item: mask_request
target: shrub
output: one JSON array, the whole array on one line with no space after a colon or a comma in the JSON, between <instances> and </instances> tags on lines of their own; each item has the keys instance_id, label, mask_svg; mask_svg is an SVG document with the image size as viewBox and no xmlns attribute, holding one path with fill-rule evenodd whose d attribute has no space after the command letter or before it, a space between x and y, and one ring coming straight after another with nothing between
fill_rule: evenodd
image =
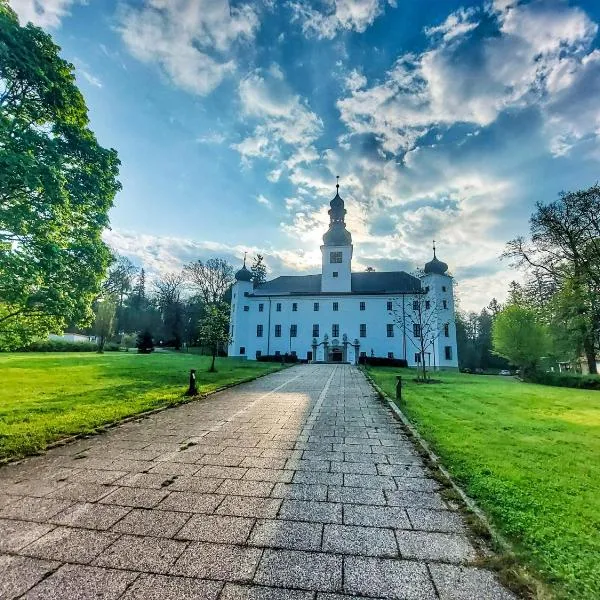
<instances>
[{"instance_id":1,"label":"shrub","mask_svg":"<svg viewBox=\"0 0 600 600\"><path fill-rule=\"evenodd\" d=\"M360 356L359 359L359 364L363 365L376 366L386 366L402 368L407 368L409 363L404 359L400 359L384 357Z\"/></svg>"},{"instance_id":2,"label":"shrub","mask_svg":"<svg viewBox=\"0 0 600 600\"><path fill-rule=\"evenodd\" d=\"M584 375L563 373L559 373L536 371L527 375L527 381L540 384L561 387L596 390L600 390L600 377L593 375Z\"/></svg>"},{"instance_id":3,"label":"shrub","mask_svg":"<svg viewBox=\"0 0 600 600\"><path fill-rule=\"evenodd\" d=\"M139 334L137 340L136 344L139 353L145 354L149 354L154 350L154 346L152 336L149 330L145 330Z\"/></svg>"},{"instance_id":4,"label":"shrub","mask_svg":"<svg viewBox=\"0 0 600 600\"><path fill-rule=\"evenodd\" d=\"M116 352L120 351L120 345L114 342L110 342L105 344L103 350L105 351L112 352Z\"/></svg>"},{"instance_id":5,"label":"shrub","mask_svg":"<svg viewBox=\"0 0 600 600\"><path fill-rule=\"evenodd\" d=\"M18 350L20 352L92 352L97 350L97 345L92 342L71 342L63 340L38 340Z\"/></svg>"},{"instance_id":6,"label":"shrub","mask_svg":"<svg viewBox=\"0 0 600 600\"><path fill-rule=\"evenodd\" d=\"M260 362L278 362L293 363L297 363L298 359L297 355L291 354L287 354L281 355L262 355L256 358Z\"/></svg>"}]
</instances>

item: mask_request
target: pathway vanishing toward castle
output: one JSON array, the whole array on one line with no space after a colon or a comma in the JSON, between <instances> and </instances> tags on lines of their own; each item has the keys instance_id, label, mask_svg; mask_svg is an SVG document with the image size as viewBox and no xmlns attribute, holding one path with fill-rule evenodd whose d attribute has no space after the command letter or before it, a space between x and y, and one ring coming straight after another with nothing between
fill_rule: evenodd
<instances>
[{"instance_id":1,"label":"pathway vanishing toward castle","mask_svg":"<svg viewBox=\"0 0 600 600\"><path fill-rule=\"evenodd\" d=\"M375 598L504 600L513 598L488 572L472 566L478 554L467 538L461 517L437 494L438 484L426 475L419 456L388 409L380 402L359 370L349 365L310 365L294 367L192 403L117 427L108 433L51 450L45 455L0 469L0 598L41 599L218 600L337 600L341 594Z\"/></svg>"}]
</instances>

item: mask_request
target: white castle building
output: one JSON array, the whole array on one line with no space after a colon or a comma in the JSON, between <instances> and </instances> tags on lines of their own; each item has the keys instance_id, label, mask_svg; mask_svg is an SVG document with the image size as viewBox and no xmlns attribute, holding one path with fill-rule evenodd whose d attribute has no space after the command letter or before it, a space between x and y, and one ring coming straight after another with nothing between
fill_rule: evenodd
<instances>
[{"instance_id":1,"label":"white castle building","mask_svg":"<svg viewBox=\"0 0 600 600\"><path fill-rule=\"evenodd\" d=\"M310 361L357 362L360 355L405 359L409 366L418 366L423 359L432 368L458 368L452 276L447 273L448 266L435 256L417 276L402 272L352 272L353 245L351 235L346 228L344 202L340 196L338 191L330 204L330 227L323 237L321 274L298 276L282 276L255 286L252 281L252 274L245 265L236 273L231 302L229 356L246 357L253 360L263 355L295 354L298 358Z\"/></svg>"}]
</instances>

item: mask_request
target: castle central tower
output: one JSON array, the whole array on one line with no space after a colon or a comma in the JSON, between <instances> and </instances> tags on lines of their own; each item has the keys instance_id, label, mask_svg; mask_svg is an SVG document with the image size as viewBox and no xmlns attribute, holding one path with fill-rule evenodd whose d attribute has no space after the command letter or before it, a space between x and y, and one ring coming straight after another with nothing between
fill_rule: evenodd
<instances>
[{"instance_id":1,"label":"castle central tower","mask_svg":"<svg viewBox=\"0 0 600 600\"><path fill-rule=\"evenodd\" d=\"M330 223L328 231L324 234L321 248L322 256L321 292L351 292L351 263L353 250L351 234L346 230L345 219L346 212L343 199L339 195L339 180L336 186L336 194L330 203L330 209L328 213L330 217Z\"/></svg>"}]
</instances>

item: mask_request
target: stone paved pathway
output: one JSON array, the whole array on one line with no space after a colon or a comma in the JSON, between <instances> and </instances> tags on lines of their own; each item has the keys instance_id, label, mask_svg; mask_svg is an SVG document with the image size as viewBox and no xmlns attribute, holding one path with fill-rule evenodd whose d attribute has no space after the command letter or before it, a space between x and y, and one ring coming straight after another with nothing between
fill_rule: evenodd
<instances>
[{"instance_id":1,"label":"stone paved pathway","mask_svg":"<svg viewBox=\"0 0 600 600\"><path fill-rule=\"evenodd\" d=\"M506 600L514 598L487 572L472 566L478 554L465 535L461 516L448 508L403 431L357 369L348 365L295 367L215 395L111 430L108 434L77 442L0 470L0 598L53 599L183 600L201 598L212 600L340 600L342 594L373 598Z\"/></svg>"}]
</instances>

